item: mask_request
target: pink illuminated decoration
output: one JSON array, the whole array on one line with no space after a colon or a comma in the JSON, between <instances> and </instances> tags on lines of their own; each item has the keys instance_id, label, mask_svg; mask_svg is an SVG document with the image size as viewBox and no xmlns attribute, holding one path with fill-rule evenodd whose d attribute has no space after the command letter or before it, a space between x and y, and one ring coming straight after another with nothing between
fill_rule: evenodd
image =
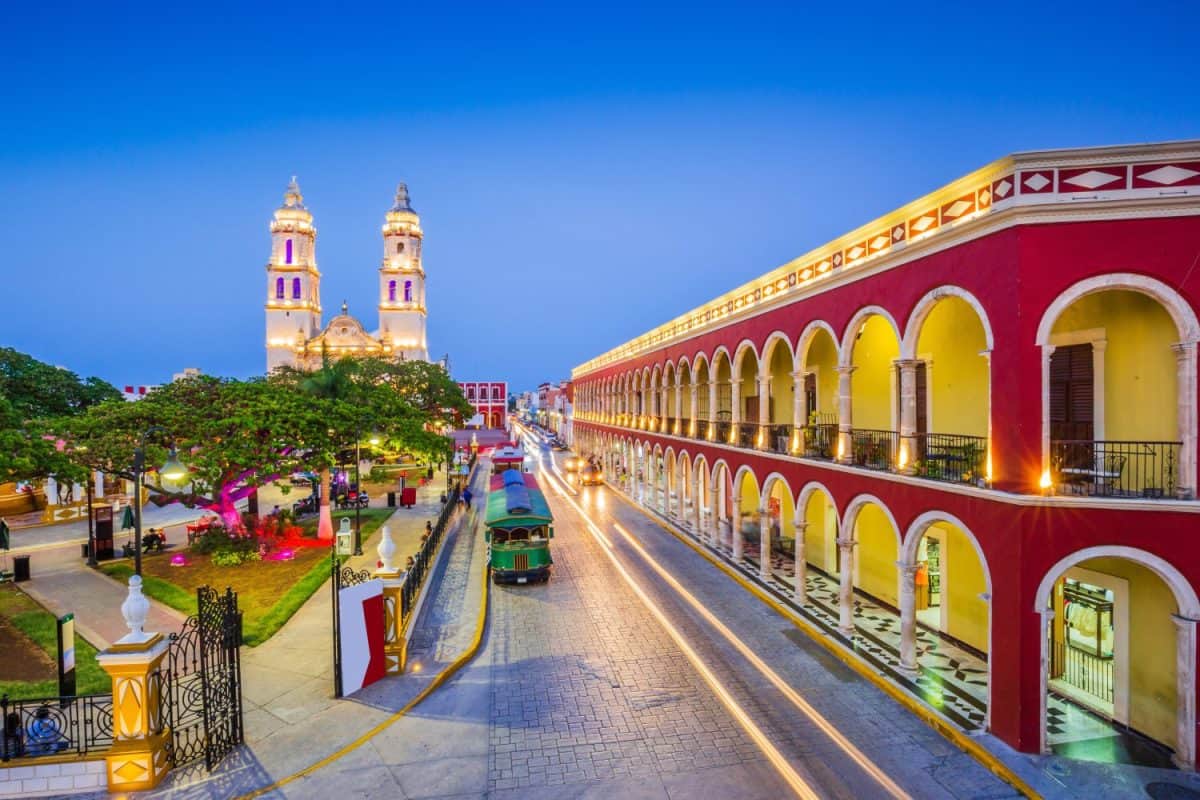
<instances>
[{"instance_id":1,"label":"pink illuminated decoration","mask_svg":"<svg viewBox=\"0 0 1200 800\"><path fill-rule=\"evenodd\" d=\"M292 293L293 299L300 299L302 295L301 294L301 278L293 278L292 285Z\"/></svg>"},{"instance_id":2,"label":"pink illuminated decoration","mask_svg":"<svg viewBox=\"0 0 1200 800\"><path fill-rule=\"evenodd\" d=\"M265 556L264 560L271 561L289 561L294 559L294 550L290 549L281 549L276 551L272 552Z\"/></svg>"},{"instance_id":3,"label":"pink illuminated decoration","mask_svg":"<svg viewBox=\"0 0 1200 800\"><path fill-rule=\"evenodd\" d=\"M187 566L188 563L185 557L182 553L177 553L172 556L170 560L170 565L173 567L180 567Z\"/></svg>"},{"instance_id":4,"label":"pink illuminated decoration","mask_svg":"<svg viewBox=\"0 0 1200 800\"><path fill-rule=\"evenodd\" d=\"M284 299L285 295L285 280L282 276L276 279L276 299Z\"/></svg>"},{"instance_id":5,"label":"pink illuminated decoration","mask_svg":"<svg viewBox=\"0 0 1200 800\"><path fill-rule=\"evenodd\" d=\"M293 240L289 238L286 242L285 264L293 264Z\"/></svg>"},{"instance_id":6,"label":"pink illuminated decoration","mask_svg":"<svg viewBox=\"0 0 1200 800\"><path fill-rule=\"evenodd\" d=\"M408 303L412 301L412 282L413 281L409 280L404 282L404 302Z\"/></svg>"}]
</instances>

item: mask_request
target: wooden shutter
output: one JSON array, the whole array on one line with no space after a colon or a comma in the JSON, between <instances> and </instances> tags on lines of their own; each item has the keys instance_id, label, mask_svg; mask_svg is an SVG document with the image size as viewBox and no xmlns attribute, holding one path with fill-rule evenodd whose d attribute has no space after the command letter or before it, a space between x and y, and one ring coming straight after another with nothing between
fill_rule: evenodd
<instances>
[{"instance_id":1,"label":"wooden shutter","mask_svg":"<svg viewBox=\"0 0 1200 800\"><path fill-rule=\"evenodd\" d=\"M1092 440L1094 433L1094 384L1092 347L1090 343L1055 348L1050 360L1049 393L1051 438L1057 440Z\"/></svg>"},{"instance_id":2,"label":"wooden shutter","mask_svg":"<svg viewBox=\"0 0 1200 800\"><path fill-rule=\"evenodd\" d=\"M915 398L916 410L915 433L928 433L927 414L928 410L927 393L927 365L923 362L919 362L915 369Z\"/></svg>"}]
</instances>

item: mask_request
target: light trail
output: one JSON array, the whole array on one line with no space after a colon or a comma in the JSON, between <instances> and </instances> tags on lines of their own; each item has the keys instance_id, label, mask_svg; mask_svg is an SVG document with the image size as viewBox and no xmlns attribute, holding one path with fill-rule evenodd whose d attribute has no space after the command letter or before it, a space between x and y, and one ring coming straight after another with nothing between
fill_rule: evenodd
<instances>
[{"instance_id":1,"label":"light trail","mask_svg":"<svg viewBox=\"0 0 1200 800\"><path fill-rule=\"evenodd\" d=\"M692 665L718 697L729 712L764 754L783 779L797 796L806 800L817 800L820 796L815 790L795 769L786 758L771 742L765 733L750 717L691 646L682 633L677 629L620 562L611 543L607 538L570 495L563 491L560 481L554 478L554 489L578 512L586 527L600 545L603 551L631 589L663 627ZM544 467L538 467L549 483L552 476Z\"/></svg>"},{"instance_id":2,"label":"light trail","mask_svg":"<svg viewBox=\"0 0 1200 800\"><path fill-rule=\"evenodd\" d=\"M701 603L649 554L625 527L614 521L613 526L655 572L669 585L706 621L728 641L801 712L818 728L837 744L839 748L895 798L907 798L911 797L785 681L751 649ZM566 497L590 526L595 525L586 512L570 498Z\"/></svg>"}]
</instances>

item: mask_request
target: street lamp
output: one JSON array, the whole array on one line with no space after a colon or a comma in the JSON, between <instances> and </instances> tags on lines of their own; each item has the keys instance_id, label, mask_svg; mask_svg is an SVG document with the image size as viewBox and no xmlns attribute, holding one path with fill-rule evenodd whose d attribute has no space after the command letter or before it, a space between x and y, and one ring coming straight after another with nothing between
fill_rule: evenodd
<instances>
[{"instance_id":1,"label":"street lamp","mask_svg":"<svg viewBox=\"0 0 1200 800\"><path fill-rule=\"evenodd\" d=\"M135 540L134 544L135 574L141 576L142 536L142 493L145 470L145 445L148 438L155 433L168 433L162 426L152 426L142 434L138 447L134 450L133 469L135 480L135 507L134 522ZM188 475L188 468L179 461L174 443L170 447L167 460L159 470L160 481L179 482Z\"/></svg>"}]
</instances>

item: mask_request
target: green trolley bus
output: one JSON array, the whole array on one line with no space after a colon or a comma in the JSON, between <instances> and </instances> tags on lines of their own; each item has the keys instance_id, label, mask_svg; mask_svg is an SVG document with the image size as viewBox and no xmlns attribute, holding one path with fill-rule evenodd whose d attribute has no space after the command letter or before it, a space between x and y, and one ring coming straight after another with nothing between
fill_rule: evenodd
<instances>
[{"instance_id":1,"label":"green trolley bus","mask_svg":"<svg viewBox=\"0 0 1200 800\"><path fill-rule=\"evenodd\" d=\"M549 580L552 563L549 540L553 537L553 519L546 500L533 475L510 469L491 477L485 518L486 538L490 546L490 564L493 580L498 583L524 583Z\"/></svg>"}]
</instances>

